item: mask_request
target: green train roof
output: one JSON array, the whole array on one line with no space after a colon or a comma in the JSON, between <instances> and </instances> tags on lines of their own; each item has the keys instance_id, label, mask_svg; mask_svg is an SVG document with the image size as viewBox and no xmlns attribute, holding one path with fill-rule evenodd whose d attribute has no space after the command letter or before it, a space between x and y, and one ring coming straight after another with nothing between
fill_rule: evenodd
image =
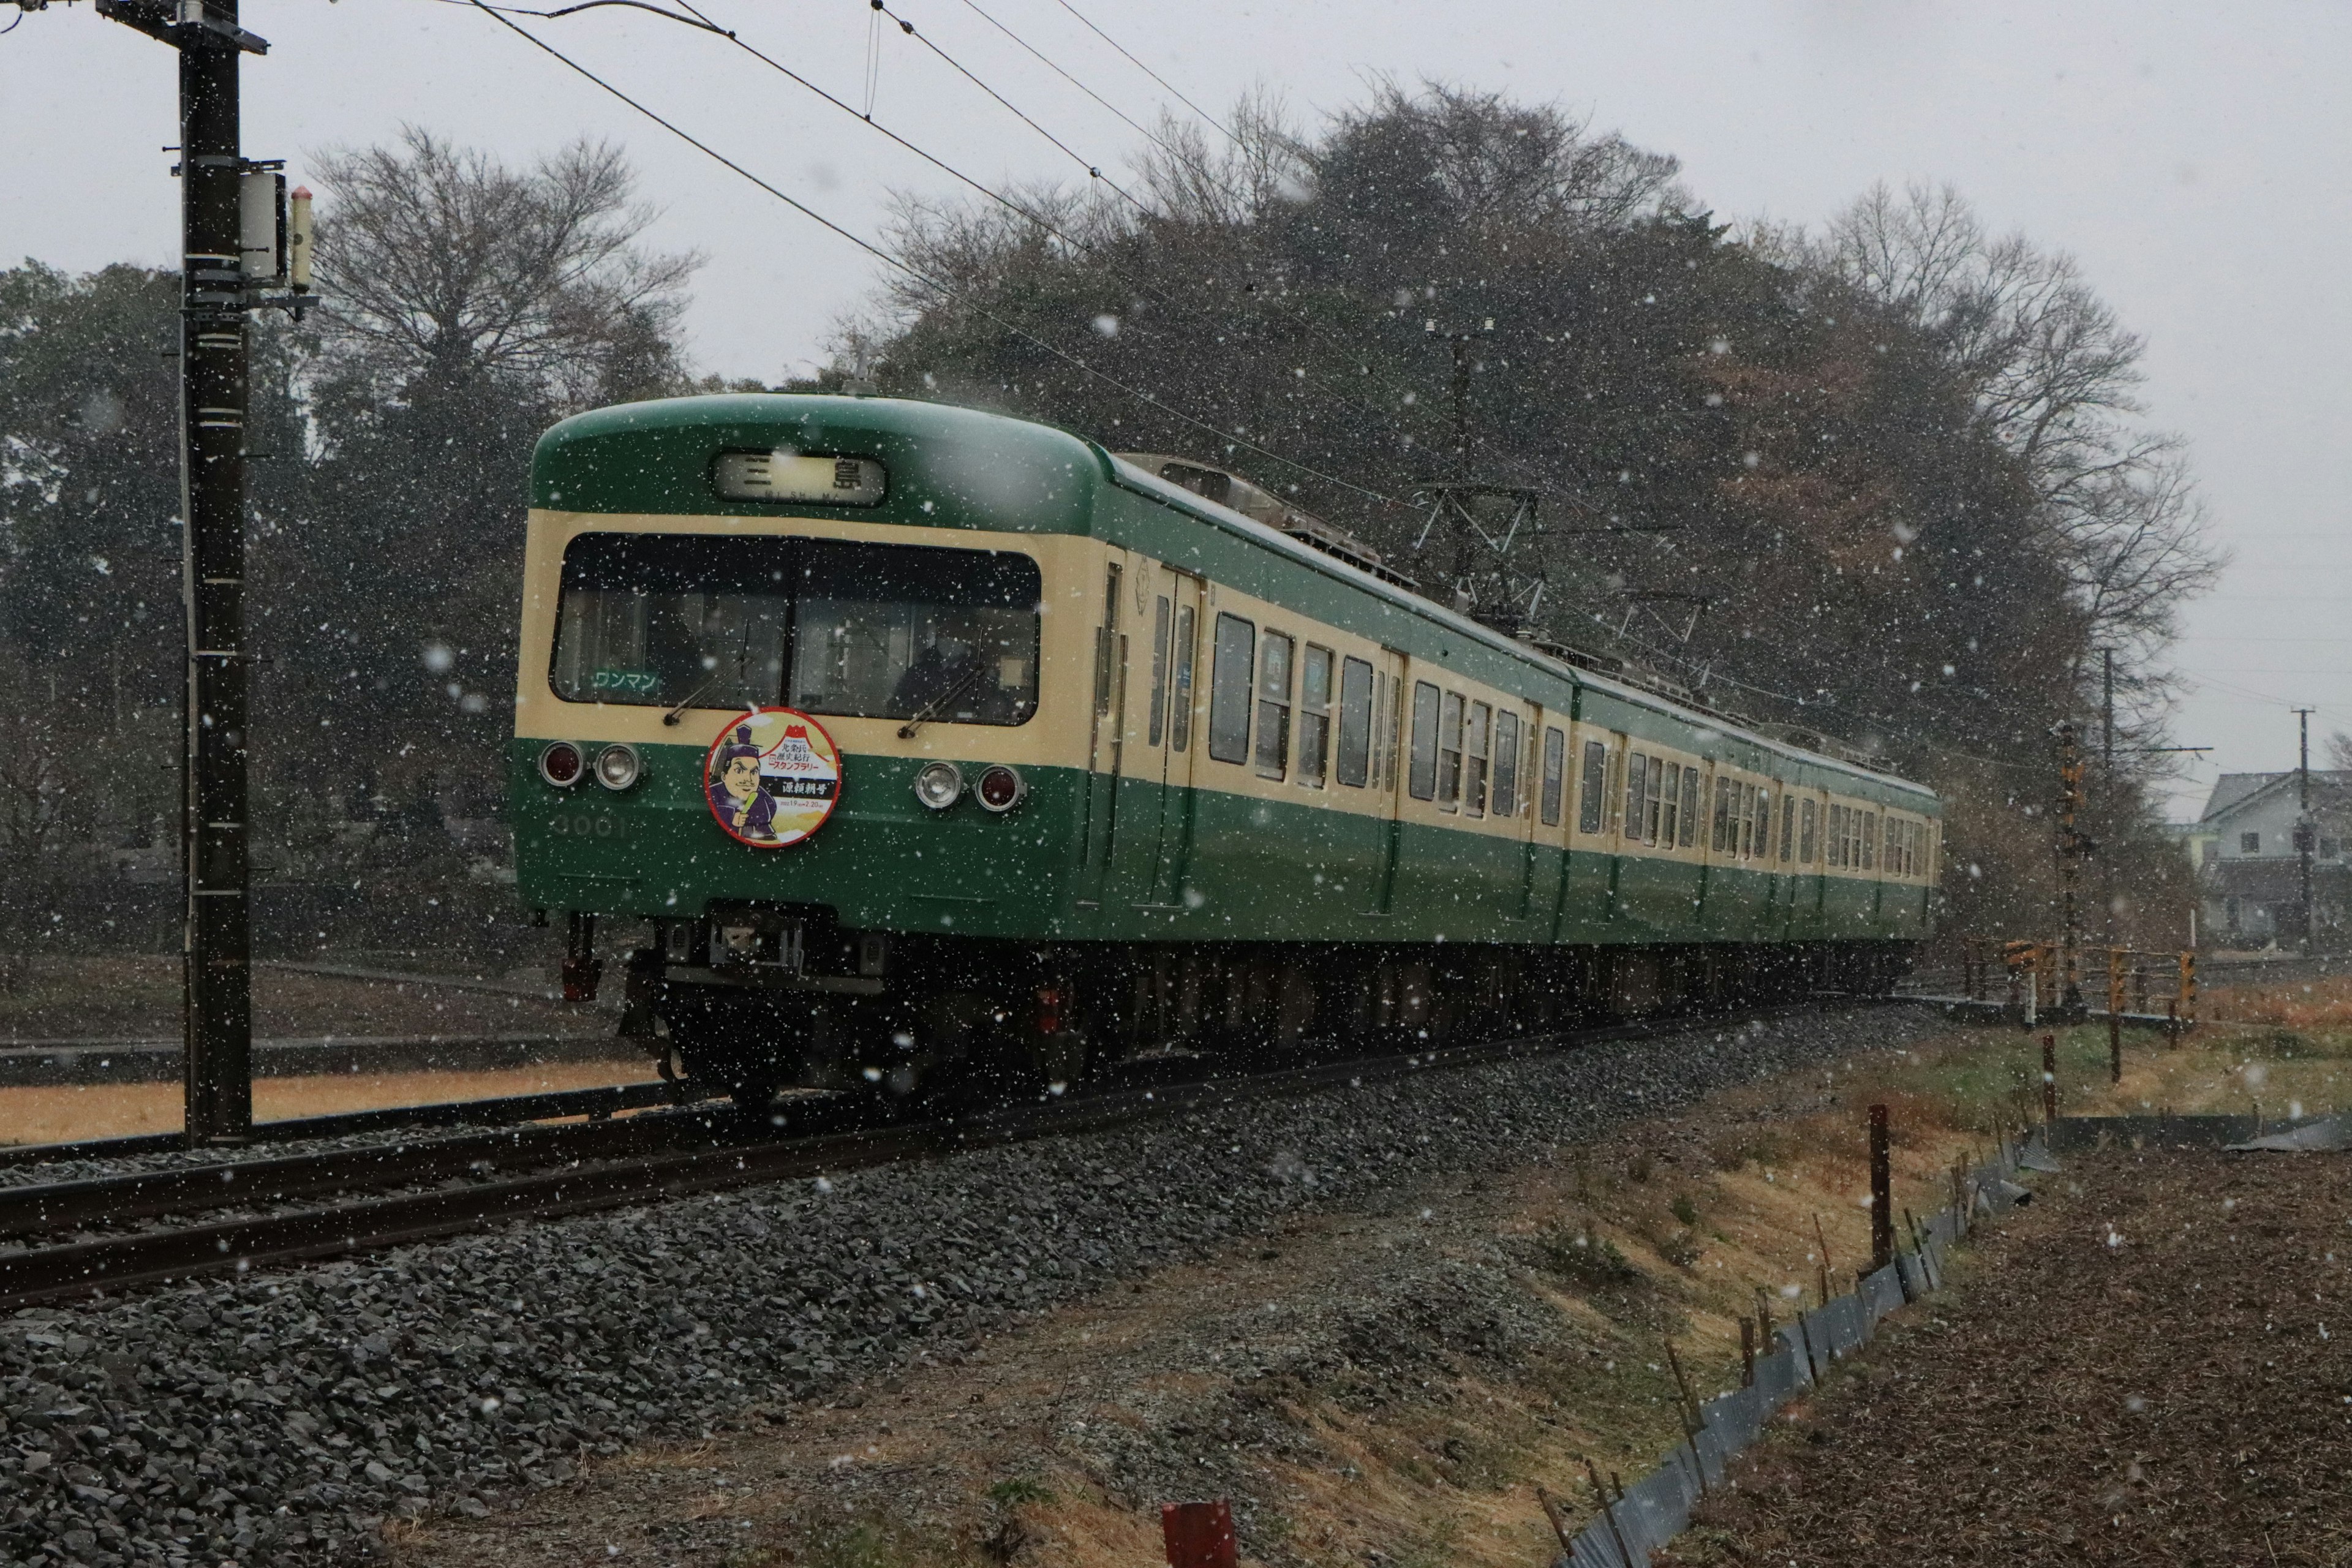
<instances>
[{"instance_id":1,"label":"green train roof","mask_svg":"<svg viewBox=\"0 0 2352 1568\"><path fill-rule=\"evenodd\" d=\"M886 496L877 506L822 509L868 521L1030 533L1093 534L1105 490L1137 494L1396 607L1488 651L1634 708L1884 790L1919 797L1907 804L1933 811L1936 797L1927 786L1758 732L1735 721L1631 682L1563 662L1456 612L1122 461L1099 445L1054 426L977 410L907 399L813 395L729 394L622 404L567 418L543 435L534 450L530 499L535 507L588 512L728 517L809 515L812 503L724 499L711 479L720 453L780 449L877 458L889 469Z\"/></svg>"},{"instance_id":2,"label":"green train roof","mask_svg":"<svg viewBox=\"0 0 2352 1568\"><path fill-rule=\"evenodd\" d=\"M793 449L814 454L863 456L882 460L890 474L886 498L877 506L842 510L862 520L919 526L956 526L1018 532L1087 532L1094 495L1107 477L1100 449L1073 435L1042 425L969 409L908 400L803 395L741 394L686 397L614 405L565 419L542 436L533 456L531 495L533 506L589 511L685 515L806 515L807 503L722 500L712 483L713 466L721 452Z\"/></svg>"}]
</instances>

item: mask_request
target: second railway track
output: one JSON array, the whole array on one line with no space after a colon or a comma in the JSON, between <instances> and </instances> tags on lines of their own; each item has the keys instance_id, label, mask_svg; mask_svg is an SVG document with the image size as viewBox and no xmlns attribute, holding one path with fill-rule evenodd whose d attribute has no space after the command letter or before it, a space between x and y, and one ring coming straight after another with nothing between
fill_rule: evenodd
<instances>
[{"instance_id":1,"label":"second railway track","mask_svg":"<svg viewBox=\"0 0 2352 1568\"><path fill-rule=\"evenodd\" d=\"M1129 1121L1332 1086L1567 1049L1578 1045L1797 1010L1781 1008L1609 1026L1535 1039L1514 1039L1290 1067L1232 1077L1191 1076L1125 1085L940 1121L852 1125L841 1107L821 1101L782 1108L771 1128L737 1117L681 1110L601 1123L530 1127L257 1161L199 1165L0 1190L0 1238L37 1238L0 1255L0 1308L266 1266L318 1260L476 1231L514 1220L561 1216L944 1154L1012 1142L1096 1131ZM223 1211L265 1208L325 1194L342 1199L322 1205L205 1219ZM58 1236L173 1216L190 1221L96 1236Z\"/></svg>"}]
</instances>

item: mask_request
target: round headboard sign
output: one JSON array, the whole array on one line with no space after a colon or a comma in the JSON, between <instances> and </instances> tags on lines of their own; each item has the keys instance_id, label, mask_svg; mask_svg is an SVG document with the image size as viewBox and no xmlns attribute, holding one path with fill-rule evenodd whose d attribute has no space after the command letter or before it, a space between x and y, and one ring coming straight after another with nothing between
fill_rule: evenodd
<instances>
[{"instance_id":1,"label":"round headboard sign","mask_svg":"<svg viewBox=\"0 0 2352 1568\"><path fill-rule=\"evenodd\" d=\"M842 778L841 757L830 735L817 721L803 712L785 708L755 708L729 721L711 746L705 765L706 799L716 821L735 840L757 848L779 848L802 842L824 824L839 801Z\"/></svg>"}]
</instances>

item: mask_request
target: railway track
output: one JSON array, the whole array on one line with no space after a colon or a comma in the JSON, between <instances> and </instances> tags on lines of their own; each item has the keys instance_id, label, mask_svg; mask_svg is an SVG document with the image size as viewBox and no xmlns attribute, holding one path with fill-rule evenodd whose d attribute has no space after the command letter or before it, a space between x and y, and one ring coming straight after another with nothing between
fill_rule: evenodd
<instances>
[{"instance_id":1,"label":"railway track","mask_svg":"<svg viewBox=\"0 0 2352 1568\"><path fill-rule=\"evenodd\" d=\"M691 1083L648 1082L394 1107L258 1122L250 1132L255 1143L296 1142L391 1131L460 1125L496 1127L577 1116L604 1121L618 1112L678 1104L709 1098ZM163 1132L59 1142L0 1147L0 1169L183 1152L189 1147L184 1132Z\"/></svg>"},{"instance_id":2,"label":"railway track","mask_svg":"<svg viewBox=\"0 0 2352 1568\"><path fill-rule=\"evenodd\" d=\"M404 1142L0 1189L0 1309L265 1266L312 1261L473 1232L514 1221L561 1216L1102 1129L1150 1117L1555 1052L1610 1040L1759 1019L1820 1006L1811 1002L1717 1016L1682 1017L1357 1059L1314 1062L1237 1076L1207 1076L1199 1058L1160 1058L1082 1093L939 1121L871 1122L841 1100L782 1101L768 1123L728 1113L677 1110L613 1121L534 1126ZM337 1201L269 1213L206 1216L322 1197ZM164 1219L185 1221L111 1234L65 1234Z\"/></svg>"}]
</instances>

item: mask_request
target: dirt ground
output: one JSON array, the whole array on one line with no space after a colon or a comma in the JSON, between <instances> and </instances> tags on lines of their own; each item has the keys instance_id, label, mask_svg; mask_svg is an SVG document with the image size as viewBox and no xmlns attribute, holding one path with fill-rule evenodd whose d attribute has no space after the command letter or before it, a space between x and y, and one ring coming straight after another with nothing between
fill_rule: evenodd
<instances>
[{"instance_id":1,"label":"dirt ground","mask_svg":"<svg viewBox=\"0 0 2352 1568\"><path fill-rule=\"evenodd\" d=\"M257 963L253 976L256 1034L274 1037L373 1035L610 1032L610 1016L539 997L426 984L403 984L309 973ZM0 1047L26 1040L72 1038L173 1038L181 1033L181 963L173 957L33 959L13 991L0 993ZM374 955L361 966L395 973L421 970L425 966L407 957ZM455 967L445 963L431 965L436 973Z\"/></svg>"},{"instance_id":2,"label":"dirt ground","mask_svg":"<svg viewBox=\"0 0 2352 1568\"><path fill-rule=\"evenodd\" d=\"M653 1075L647 1059L638 1057L610 1061L560 1062L480 1072L440 1071L258 1079L254 1083L255 1117L261 1121L394 1107L640 1082ZM51 1142L178 1131L183 1125L183 1087L176 1082L0 1088L0 1144Z\"/></svg>"},{"instance_id":3,"label":"dirt ground","mask_svg":"<svg viewBox=\"0 0 2352 1568\"><path fill-rule=\"evenodd\" d=\"M1964 1289L1892 1322L1868 1353L1735 1467L1735 1486L1702 1506L1698 1524L1661 1560L1687 1568L1785 1562L1828 1565L2030 1563L2340 1565L2352 1558L2352 1156L2116 1152L2069 1158L2065 1173L2042 1179L2045 1200L2009 1215L1970 1263Z\"/></svg>"}]
</instances>

